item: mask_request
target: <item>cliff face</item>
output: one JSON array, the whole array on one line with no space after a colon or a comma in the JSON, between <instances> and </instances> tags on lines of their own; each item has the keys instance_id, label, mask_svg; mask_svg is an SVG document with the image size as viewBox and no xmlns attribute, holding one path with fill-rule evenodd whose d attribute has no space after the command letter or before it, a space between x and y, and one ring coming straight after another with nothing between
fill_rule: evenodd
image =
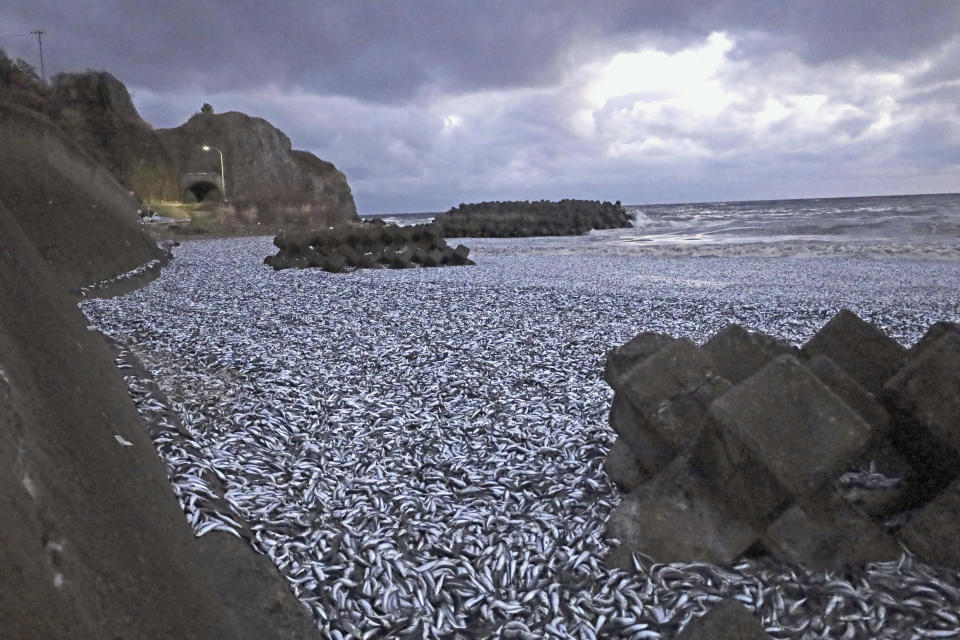
<instances>
[{"instance_id":1,"label":"cliff face","mask_svg":"<svg viewBox=\"0 0 960 640\"><path fill-rule=\"evenodd\" d=\"M232 200L307 204L318 213L337 219L357 219L356 208L344 175L330 163L321 160L309 152L292 150L289 137L265 120L237 112L219 114L196 114L178 128L157 130L158 135L182 173L191 172L220 174L220 156L214 151L206 152L201 148L205 145L222 150L227 197Z\"/></svg>"},{"instance_id":2,"label":"cliff face","mask_svg":"<svg viewBox=\"0 0 960 640\"><path fill-rule=\"evenodd\" d=\"M345 176L331 164L305 151L293 151L289 138L267 121L236 112L220 114L197 114L178 128L155 130L140 117L124 84L107 72L62 73L54 78L51 88L42 86L33 74L10 61L0 50L0 99L43 113L138 198L153 201L194 201L200 199L223 200L219 185L206 182L194 190L187 173L198 172L220 176L219 155L201 150L204 143L224 151L227 196L257 217L294 219L317 223L358 219L353 198Z\"/></svg>"},{"instance_id":3,"label":"cliff face","mask_svg":"<svg viewBox=\"0 0 960 640\"><path fill-rule=\"evenodd\" d=\"M14 638L241 639L318 637L317 630L269 561L223 533L195 539L175 498L164 468L114 363L112 351L100 334L90 331L67 290L135 268L160 253L136 223L135 202L113 176L42 114L0 100L0 631L0 636Z\"/></svg>"},{"instance_id":4,"label":"cliff face","mask_svg":"<svg viewBox=\"0 0 960 640\"><path fill-rule=\"evenodd\" d=\"M59 74L54 78L51 117L79 144L140 198L148 200L176 200L180 196L176 169L169 155L152 128L140 117L124 85L109 73L103 72Z\"/></svg>"}]
</instances>

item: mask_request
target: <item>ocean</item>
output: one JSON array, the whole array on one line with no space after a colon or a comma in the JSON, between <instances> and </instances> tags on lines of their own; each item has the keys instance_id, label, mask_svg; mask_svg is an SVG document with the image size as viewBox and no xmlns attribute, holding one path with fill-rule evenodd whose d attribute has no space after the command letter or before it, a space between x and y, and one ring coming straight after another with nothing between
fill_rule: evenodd
<instances>
[{"instance_id":1,"label":"ocean","mask_svg":"<svg viewBox=\"0 0 960 640\"><path fill-rule=\"evenodd\" d=\"M954 260L960 258L960 194L887 196L639 205L624 206L635 216L633 229L593 231L578 249L618 252L638 252L655 255L749 255L758 256L817 255L896 256ZM406 213L371 216L402 225L418 224L432 221L435 213ZM552 239L519 239L509 244L525 243L543 250L559 243Z\"/></svg>"}]
</instances>

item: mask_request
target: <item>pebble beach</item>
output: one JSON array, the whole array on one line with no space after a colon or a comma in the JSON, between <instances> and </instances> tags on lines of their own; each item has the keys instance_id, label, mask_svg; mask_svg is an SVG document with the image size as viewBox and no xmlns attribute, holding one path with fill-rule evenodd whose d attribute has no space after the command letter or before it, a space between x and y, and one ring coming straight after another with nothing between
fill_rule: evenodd
<instances>
[{"instance_id":1,"label":"pebble beach","mask_svg":"<svg viewBox=\"0 0 960 640\"><path fill-rule=\"evenodd\" d=\"M959 637L960 576L909 556L832 575L750 558L728 567L638 559L635 572L606 571L605 520L622 498L603 472L602 460L616 436L606 422L613 393L601 378L605 352L645 330L704 340L732 321L800 345L844 306L909 347L936 320L960 321L960 260L852 251L708 255L705 251L660 253L619 241L616 230L570 238L466 240L476 266L328 274L315 269L274 271L261 263L274 250L270 237L185 241L157 281L127 296L80 303L92 325L117 340L145 365L162 394L149 393L144 379L127 375L130 391L144 416L170 411L179 421L152 433L185 514L197 534L239 535L274 561L327 638L669 638L725 595L735 597L754 611L774 638L898 638Z\"/></svg>"}]
</instances>

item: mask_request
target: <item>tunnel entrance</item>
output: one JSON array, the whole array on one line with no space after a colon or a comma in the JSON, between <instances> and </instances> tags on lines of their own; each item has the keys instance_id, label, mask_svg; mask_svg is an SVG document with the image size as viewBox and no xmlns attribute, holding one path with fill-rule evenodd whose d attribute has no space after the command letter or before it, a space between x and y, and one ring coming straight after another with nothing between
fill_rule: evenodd
<instances>
[{"instance_id":1,"label":"tunnel entrance","mask_svg":"<svg viewBox=\"0 0 960 640\"><path fill-rule=\"evenodd\" d=\"M222 191L218 185L208 181L199 181L191 184L186 188L183 194L183 202L196 202L223 201L223 196Z\"/></svg>"}]
</instances>

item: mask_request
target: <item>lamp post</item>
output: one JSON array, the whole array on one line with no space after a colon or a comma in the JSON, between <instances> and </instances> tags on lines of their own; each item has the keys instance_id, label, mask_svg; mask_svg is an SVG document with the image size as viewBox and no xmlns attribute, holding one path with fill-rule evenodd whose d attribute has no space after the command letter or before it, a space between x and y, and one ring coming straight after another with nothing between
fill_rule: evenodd
<instances>
[{"instance_id":1,"label":"lamp post","mask_svg":"<svg viewBox=\"0 0 960 640\"><path fill-rule=\"evenodd\" d=\"M223 153L218 149L207 145L203 145L202 150L206 152L212 150L217 151L220 157L221 173L221 184L223 191L224 202L228 202L225 181L224 168Z\"/></svg>"}]
</instances>

